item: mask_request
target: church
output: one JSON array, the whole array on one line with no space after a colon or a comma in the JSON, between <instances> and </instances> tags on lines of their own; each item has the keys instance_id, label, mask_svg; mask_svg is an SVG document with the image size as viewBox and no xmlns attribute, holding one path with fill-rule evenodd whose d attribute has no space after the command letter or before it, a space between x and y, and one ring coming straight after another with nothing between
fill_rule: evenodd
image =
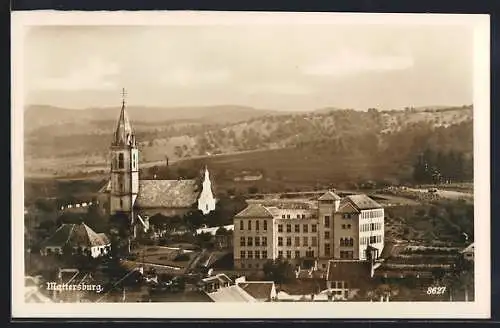
<instances>
[{"instance_id":1,"label":"church","mask_svg":"<svg viewBox=\"0 0 500 328\"><path fill-rule=\"evenodd\" d=\"M216 201L213 192L208 169L205 166L203 181L196 179L163 180L157 179L144 180L139 178L139 151L135 135L125 108L125 101L123 100L120 114L110 150L111 154L111 163L110 180L100 191L106 203L106 211L108 215L126 215L134 226L142 226L142 229L147 230L149 225L148 220L150 216L161 215L168 217L178 216L182 217L190 211L198 209L205 215L209 213L215 209Z\"/></svg>"}]
</instances>

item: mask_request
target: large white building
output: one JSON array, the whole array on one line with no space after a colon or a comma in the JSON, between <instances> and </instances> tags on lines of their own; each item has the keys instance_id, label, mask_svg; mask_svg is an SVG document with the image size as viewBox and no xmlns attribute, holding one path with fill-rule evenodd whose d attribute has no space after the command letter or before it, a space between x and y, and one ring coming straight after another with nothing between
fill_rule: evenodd
<instances>
[{"instance_id":1,"label":"large white building","mask_svg":"<svg viewBox=\"0 0 500 328\"><path fill-rule=\"evenodd\" d=\"M249 201L247 207L234 217L234 264L236 269L253 270L261 269L265 262L271 259L282 258L305 267L314 267L325 270L330 259L366 260L370 257L378 258L384 247L384 210L382 206L365 195L352 195L342 198L330 191L315 200L263 200Z\"/></svg>"}]
</instances>

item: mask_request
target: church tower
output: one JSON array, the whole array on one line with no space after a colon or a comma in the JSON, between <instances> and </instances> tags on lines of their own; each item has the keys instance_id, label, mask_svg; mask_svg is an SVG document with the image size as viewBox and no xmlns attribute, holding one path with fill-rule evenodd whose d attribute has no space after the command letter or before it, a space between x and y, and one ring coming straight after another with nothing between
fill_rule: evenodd
<instances>
[{"instance_id":1,"label":"church tower","mask_svg":"<svg viewBox=\"0 0 500 328\"><path fill-rule=\"evenodd\" d=\"M126 214L133 222L133 206L139 190L139 181L138 150L134 133L131 126L125 107L125 89L122 94L123 97L121 112L113 138L111 149L111 179L110 204L110 214Z\"/></svg>"},{"instance_id":2,"label":"church tower","mask_svg":"<svg viewBox=\"0 0 500 328\"><path fill-rule=\"evenodd\" d=\"M202 190L199 197L198 202L198 209L205 215L215 210L216 200L213 195L209 173L208 169L205 166L204 179L202 186Z\"/></svg>"}]
</instances>

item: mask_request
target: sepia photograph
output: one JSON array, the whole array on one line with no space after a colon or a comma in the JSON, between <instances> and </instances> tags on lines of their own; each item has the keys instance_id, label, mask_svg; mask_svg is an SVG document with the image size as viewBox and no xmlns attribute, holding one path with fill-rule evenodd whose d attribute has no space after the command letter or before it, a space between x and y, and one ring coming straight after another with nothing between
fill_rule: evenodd
<instances>
[{"instance_id":1,"label":"sepia photograph","mask_svg":"<svg viewBox=\"0 0 500 328\"><path fill-rule=\"evenodd\" d=\"M12 14L12 65L13 313L22 316L181 318L208 317L326 318L413 317L490 317L489 172L489 16L480 15L293 13L153 12L117 13L30 12Z\"/></svg>"}]
</instances>

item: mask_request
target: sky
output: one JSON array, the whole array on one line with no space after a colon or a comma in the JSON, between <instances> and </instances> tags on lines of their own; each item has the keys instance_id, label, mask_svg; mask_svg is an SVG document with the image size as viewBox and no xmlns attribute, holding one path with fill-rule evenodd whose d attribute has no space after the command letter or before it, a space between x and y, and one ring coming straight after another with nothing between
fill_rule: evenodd
<instances>
[{"instance_id":1,"label":"sky","mask_svg":"<svg viewBox=\"0 0 500 328\"><path fill-rule=\"evenodd\" d=\"M473 93L473 36L471 27L439 25L296 25L246 25L173 26L33 26L26 35L24 46L25 103L73 108L120 106L122 88L127 89L127 103L132 105L170 107L189 106L238 105L277 110L313 110L328 107L362 109L372 108L395 109L407 107L472 104Z\"/></svg>"}]
</instances>

